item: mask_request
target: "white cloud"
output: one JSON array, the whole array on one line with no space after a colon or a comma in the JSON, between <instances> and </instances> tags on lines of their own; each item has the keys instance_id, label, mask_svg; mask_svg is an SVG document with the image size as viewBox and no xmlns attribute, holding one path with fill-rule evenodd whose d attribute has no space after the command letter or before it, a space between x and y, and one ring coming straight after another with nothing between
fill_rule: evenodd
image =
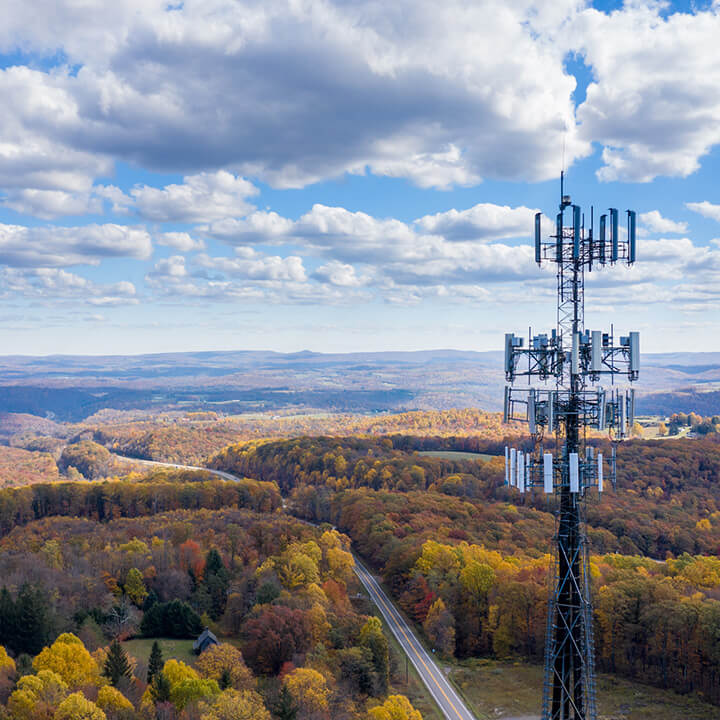
<instances>
[{"instance_id":1,"label":"white cloud","mask_svg":"<svg viewBox=\"0 0 720 720\"><path fill-rule=\"evenodd\" d=\"M248 257L229 258L223 257L211 257L205 254L200 255L195 259L198 266L207 270L215 270L234 277L242 277L256 281L284 281L304 282L308 279L301 258L296 256L283 257L262 255L258 253Z\"/></svg>"},{"instance_id":2,"label":"white cloud","mask_svg":"<svg viewBox=\"0 0 720 720\"><path fill-rule=\"evenodd\" d=\"M689 202L685 204L687 208L702 215L703 216L720 222L720 205L711 203L707 201L700 202Z\"/></svg>"},{"instance_id":3,"label":"white cloud","mask_svg":"<svg viewBox=\"0 0 720 720\"><path fill-rule=\"evenodd\" d=\"M61 49L78 72L60 66L47 74L35 70L30 81L13 72L17 97L5 110L14 125L100 163L111 157L152 169L185 173L230 168L286 188L348 172L366 172L405 177L424 187L474 183L481 177L538 179L555 176L558 150L565 139L567 162L591 151L588 141L578 139L570 95L576 81L564 71L562 52L551 38L577 11L575 0L555 4L552 14L525 0L511 2L449 0L440 7L430 0L400 0L391 7L369 0L347 3L342 0L190 1L169 9L164 3L119 0L111 10L91 1L78 7L39 2L29 19L27 9L13 1L0 36L0 45L51 54ZM33 88L55 102L31 113ZM154 197L149 213L157 211Z\"/></svg>"},{"instance_id":4,"label":"white cloud","mask_svg":"<svg viewBox=\"0 0 720 720\"><path fill-rule=\"evenodd\" d=\"M675 233L680 234L687 233L688 229L687 223L683 222L677 222L664 217L656 210L639 214L639 219L644 231L651 233Z\"/></svg>"},{"instance_id":5,"label":"white cloud","mask_svg":"<svg viewBox=\"0 0 720 720\"><path fill-rule=\"evenodd\" d=\"M134 208L139 215L149 220L161 222L207 222L217 219L244 215L253 208L246 201L247 197L257 194L258 189L249 182L226 171L219 171L215 173L203 173L185 177L182 184L172 184L160 189L148 186L135 187L129 192L134 201Z\"/></svg>"},{"instance_id":6,"label":"white cloud","mask_svg":"<svg viewBox=\"0 0 720 720\"><path fill-rule=\"evenodd\" d=\"M601 180L647 182L659 175L684 177L698 169L700 158L720 141L720 66L716 63L720 16L716 9L691 13L674 13L665 18L666 5L659 2L633 2L609 14L589 8L579 15L568 37L575 38L587 64L592 68L593 80L588 87L586 101L577 109L581 138L603 144L603 165L597 174Z\"/></svg>"},{"instance_id":7,"label":"white cloud","mask_svg":"<svg viewBox=\"0 0 720 720\"><path fill-rule=\"evenodd\" d=\"M445 212L425 216L414 222L426 232L441 235L449 240L491 240L514 237L527 236L533 225L534 214L538 211L523 207L514 208L486 203L482 203L462 211L452 209Z\"/></svg>"},{"instance_id":8,"label":"white cloud","mask_svg":"<svg viewBox=\"0 0 720 720\"><path fill-rule=\"evenodd\" d=\"M206 245L202 239L194 238L186 232L167 232L165 233L157 233L154 237L158 244L169 247L182 252L187 252L204 249Z\"/></svg>"},{"instance_id":9,"label":"white cloud","mask_svg":"<svg viewBox=\"0 0 720 720\"><path fill-rule=\"evenodd\" d=\"M360 287L367 284L370 280L368 276L361 277L357 276L354 266L336 261L332 261L317 268L313 275L317 279L335 286L346 287Z\"/></svg>"},{"instance_id":10,"label":"white cloud","mask_svg":"<svg viewBox=\"0 0 720 720\"><path fill-rule=\"evenodd\" d=\"M121 281L109 284L98 284L86 278L62 269L54 268L3 268L0 273L5 291L14 294L46 301L59 300L67 300L86 303L95 306L135 305L139 303L135 287L130 281Z\"/></svg>"},{"instance_id":11,"label":"white cloud","mask_svg":"<svg viewBox=\"0 0 720 720\"><path fill-rule=\"evenodd\" d=\"M113 224L91 225L76 227L31 227L0 224L0 264L18 267L56 267L80 264L97 264L104 258L125 257L143 260L149 258L153 251L150 236L144 228L122 226Z\"/></svg>"},{"instance_id":12,"label":"white cloud","mask_svg":"<svg viewBox=\"0 0 720 720\"><path fill-rule=\"evenodd\" d=\"M30 215L44 219L50 219L70 215L83 215L88 213L97 214L102 212L102 206L99 199L91 197L88 192L67 192L59 190L40 190L31 188L8 191L2 205L23 214Z\"/></svg>"}]
</instances>

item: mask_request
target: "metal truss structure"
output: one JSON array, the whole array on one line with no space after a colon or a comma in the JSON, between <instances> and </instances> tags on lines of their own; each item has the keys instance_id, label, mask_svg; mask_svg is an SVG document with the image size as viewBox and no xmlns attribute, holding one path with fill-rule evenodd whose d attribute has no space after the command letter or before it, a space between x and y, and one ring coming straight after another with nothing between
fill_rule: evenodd
<instances>
[{"instance_id":1,"label":"metal truss structure","mask_svg":"<svg viewBox=\"0 0 720 720\"><path fill-rule=\"evenodd\" d=\"M543 701L543 720L597 720L592 612L588 567L588 551L584 517L584 502L589 489L604 490L606 465L610 482L615 485L615 444L628 435L634 421L634 390L618 389L607 390L598 385L601 379L625 376L630 383L639 377L639 335L635 331L616 339L614 332L589 331L584 328L584 273L618 262L635 263L636 250L636 214L627 210L627 237L620 238L618 210L612 209L600 217L598 238L594 236L593 211L587 231L581 208L565 196L561 174L561 198L553 235L545 241L541 234L541 213L535 216L535 262L551 261L557 266L557 324L550 334L530 335L525 348L523 338L508 333L505 337L505 372L509 384L505 392L505 420L527 421L534 442L530 453L506 447L506 484L524 493L539 489L557 498L556 515L555 557L547 623ZM608 431L613 442L610 459L586 443L586 429ZM528 387L518 388L513 385L520 378L527 378ZM555 438L549 450L544 447L544 438ZM532 380L544 381L545 387L530 387ZM565 226L565 215L569 208L571 225Z\"/></svg>"}]
</instances>

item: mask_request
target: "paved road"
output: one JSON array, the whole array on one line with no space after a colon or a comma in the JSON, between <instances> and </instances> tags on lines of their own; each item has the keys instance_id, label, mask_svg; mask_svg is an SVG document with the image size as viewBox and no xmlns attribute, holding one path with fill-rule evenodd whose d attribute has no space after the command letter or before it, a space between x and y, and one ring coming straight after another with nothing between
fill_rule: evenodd
<instances>
[{"instance_id":1,"label":"paved road","mask_svg":"<svg viewBox=\"0 0 720 720\"><path fill-rule=\"evenodd\" d=\"M115 457L127 461L144 465L157 466L186 470L205 471L221 477L226 480L234 481L238 481L240 478L227 472L210 468L204 467L184 465L151 460L141 459L126 456L115 453L110 453Z\"/></svg>"},{"instance_id":2,"label":"paved road","mask_svg":"<svg viewBox=\"0 0 720 720\"><path fill-rule=\"evenodd\" d=\"M374 578L356 558L355 563L355 572L375 603L399 643L415 667L419 675L447 720L475 720L475 718L428 652L424 648L388 597Z\"/></svg>"},{"instance_id":3,"label":"paved road","mask_svg":"<svg viewBox=\"0 0 720 720\"><path fill-rule=\"evenodd\" d=\"M447 720L477 720L470 711L430 655L421 644L412 630L407 624L375 579L364 567L354 555L355 561L354 571L369 594L373 603L377 606L390 629L416 669L421 679L436 702L439 708ZM220 470L147 460L138 460L117 455L120 458L144 464L191 470L206 470L227 480L239 480L237 476ZM313 526L315 524L301 520Z\"/></svg>"}]
</instances>

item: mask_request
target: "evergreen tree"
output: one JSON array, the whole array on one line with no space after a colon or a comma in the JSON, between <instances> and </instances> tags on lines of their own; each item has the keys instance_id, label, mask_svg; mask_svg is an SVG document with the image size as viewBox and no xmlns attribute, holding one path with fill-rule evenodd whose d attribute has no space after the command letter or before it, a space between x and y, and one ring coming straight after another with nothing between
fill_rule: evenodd
<instances>
[{"instance_id":1,"label":"evergreen tree","mask_svg":"<svg viewBox=\"0 0 720 720\"><path fill-rule=\"evenodd\" d=\"M156 704L170 701L171 686L167 677L164 672L160 671L154 676L152 684L150 686L150 693L153 700Z\"/></svg>"},{"instance_id":2,"label":"evergreen tree","mask_svg":"<svg viewBox=\"0 0 720 720\"><path fill-rule=\"evenodd\" d=\"M152 647L148 663L147 678L147 683L151 685L156 675L157 675L161 672L164 664L161 647L157 641L154 641Z\"/></svg>"},{"instance_id":3,"label":"evergreen tree","mask_svg":"<svg viewBox=\"0 0 720 720\"><path fill-rule=\"evenodd\" d=\"M16 613L16 621L12 646L16 653L27 653L33 656L39 654L48 642L51 632L51 623L46 595L40 588L26 583L20 589L15 603Z\"/></svg>"},{"instance_id":4,"label":"evergreen tree","mask_svg":"<svg viewBox=\"0 0 720 720\"><path fill-rule=\"evenodd\" d=\"M283 684L277 702L273 708L273 712L278 719L279 720L296 720L298 709L296 704L290 692L285 684Z\"/></svg>"},{"instance_id":5,"label":"evergreen tree","mask_svg":"<svg viewBox=\"0 0 720 720\"><path fill-rule=\"evenodd\" d=\"M103 675L110 679L111 684L116 687L123 678L131 679L132 671L126 652L117 639L109 645L108 653L104 667Z\"/></svg>"},{"instance_id":6,"label":"evergreen tree","mask_svg":"<svg viewBox=\"0 0 720 720\"><path fill-rule=\"evenodd\" d=\"M218 683L221 690L226 690L232 686L232 679L231 672L229 668L223 668L222 672Z\"/></svg>"},{"instance_id":7,"label":"evergreen tree","mask_svg":"<svg viewBox=\"0 0 720 720\"><path fill-rule=\"evenodd\" d=\"M213 548L207 552L206 558L204 576L204 584L209 597L209 607L207 608L212 619L218 621L222 615L226 607L229 582L229 574L218 551Z\"/></svg>"},{"instance_id":8,"label":"evergreen tree","mask_svg":"<svg viewBox=\"0 0 720 720\"><path fill-rule=\"evenodd\" d=\"M16 607L12 597L7 588L4 585L0 591L0 645L16 649L15 636L17 625L17 620Z\"/></svg>"}]
</instances>

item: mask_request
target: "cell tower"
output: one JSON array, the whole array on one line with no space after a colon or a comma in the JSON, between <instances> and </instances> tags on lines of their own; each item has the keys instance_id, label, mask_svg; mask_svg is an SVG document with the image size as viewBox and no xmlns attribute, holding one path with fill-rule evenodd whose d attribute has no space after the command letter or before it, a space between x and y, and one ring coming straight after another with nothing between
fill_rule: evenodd
<instances>
[{"instance_id":1,"label":"cell tower","mask_svg":"<svg viewBox=\"0 0 720 720\"><path fill-rule=\"evenodd\" d=\"M528 335L528 346L524 348L524 339L513 334L505 334L505 374L510 385L505 388L504 420L527 421L534 445L530 452L506 448L505 483L523 493L539 489L557 497L554 574L548 609L543 697L543 720L596 720L594 649L585 516L585 498L591 487L603 492L606 477L616 486L615 448L618 441L627 437L634 420L634 390L604 389L598 383L605 377L614 385L615 376L625 375L630 382L637 380L639 368L639 333L632 332L616 341L613 332L587 331L584 326L584 273L621 262L633 265L636 255L636 212L627 210L627 237L620 239L618 209L611 209L599 219L599 238L594 236L593 209L587 231L582 209L564 194L564 178L561 173L561 197L554 235L544 241L541 232L541 212L535 215L535 260L539 265L548 260L557 266L557 326L550 334ZM613 443L610 459L586 443L586 429L607 430ZM519 378L527 378L528 387L518 388L512 385ZM532 379L544 381L545 387L531 387ZM543 442L555 436L551 447L545 448ZM568 208L571 224L564 225Z\"/></svg>"}]
</instances>

